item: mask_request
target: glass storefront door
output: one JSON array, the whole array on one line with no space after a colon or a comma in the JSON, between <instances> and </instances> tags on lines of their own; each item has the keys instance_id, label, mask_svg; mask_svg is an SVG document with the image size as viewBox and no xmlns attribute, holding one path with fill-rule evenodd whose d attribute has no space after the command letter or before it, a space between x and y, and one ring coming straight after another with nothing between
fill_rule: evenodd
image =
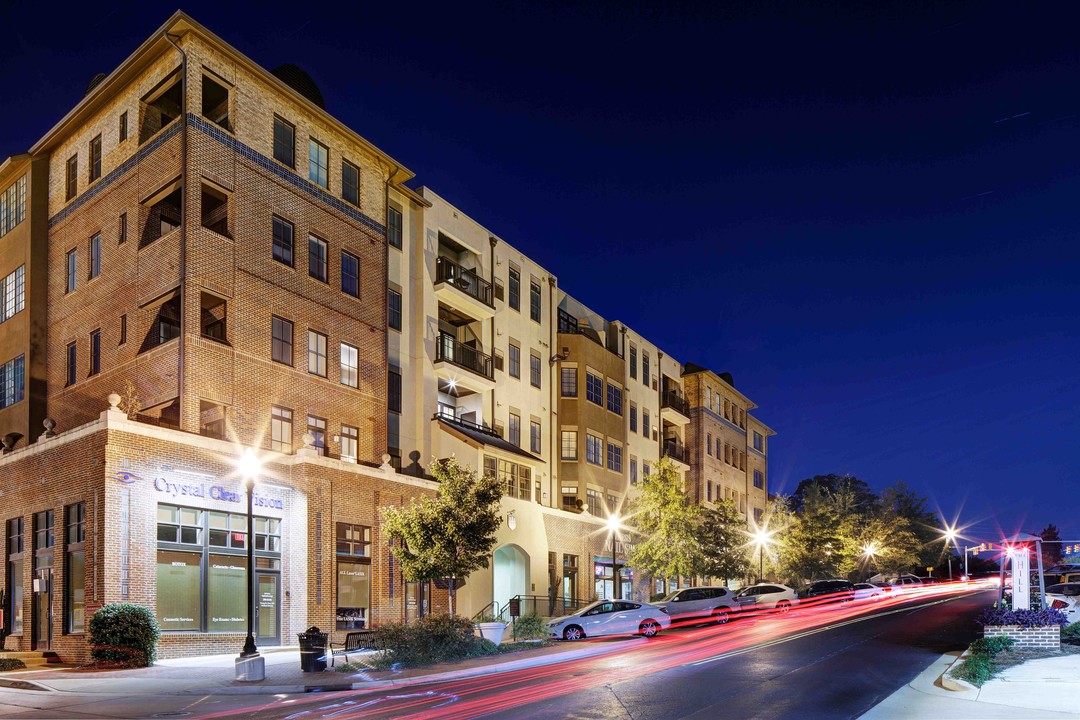
<instances>
[{"instance_id":1,"label":"glass storefront door","mask_svg":"<svg viewBox=\"0 0 1080 720\"><path fill-rule=\"evenodd\" d=\"M52 586L53 578L52 567L35 570L33 582L33 646L35 650L49 650L51 646L52 606Z\"/></svg>"},{"instance_id":2,"label":"glass storefront door","mask_svg":"<svg viewBox=\"0 0 1080 720\"><path fill-rule=\"evenodd\" d=\"M276 573L257 572L255 585L256 599L256 644L261 645L280 645L280 628L279 624L280 610L280 575Z\"/></svg>"}]
</instances>

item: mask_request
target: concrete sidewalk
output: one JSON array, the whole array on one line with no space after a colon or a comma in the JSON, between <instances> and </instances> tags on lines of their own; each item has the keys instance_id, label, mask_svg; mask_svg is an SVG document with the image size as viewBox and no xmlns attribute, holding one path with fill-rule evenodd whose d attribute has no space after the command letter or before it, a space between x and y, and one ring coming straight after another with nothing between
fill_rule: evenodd
<instances>
[{"instance_id":1,"label":"concrete sidewalk","mask_svg":"<svg viewBox=\"0 0 1080 720\"><path fill-rule=\"evenodd\" d=\"M149 668L114 670L98 670L71 668L14 671L0 674L0 686L13 689L113 695L147 695L276 694L337 691L384 687L400 687L440 681L460 679L558 663L625 650L635 640L615 639L595 639L567 645L559 643L551 646L425 667L396 670L342 673L330 668L323 672L305 673L300 670L300 652L292 647L264 653L266 676L262 682L237 682L234 678L234 654L164 660ZM350 661L363 661L364 654L350 653ZM339 657L336 664L341 665L345 659Z\"/></svg>"},{"instance_id":2,"label":"concrete sidewalk","mask_svg":"<svg viewBox=\"0 0 1080 720\"><path fill-rule=\"evenodd\" d=\"M1076 654L1028 661L1006 670L980 688L961 691L948 690L941 685L940 678L957 658L958 653L944 655L911 682L894 693L862 716L863 720L937 719L944 720L987 720L1023 718L1027 720L1061 718L1080 718L1080 656Z\"/></svg>"}]
</instances>

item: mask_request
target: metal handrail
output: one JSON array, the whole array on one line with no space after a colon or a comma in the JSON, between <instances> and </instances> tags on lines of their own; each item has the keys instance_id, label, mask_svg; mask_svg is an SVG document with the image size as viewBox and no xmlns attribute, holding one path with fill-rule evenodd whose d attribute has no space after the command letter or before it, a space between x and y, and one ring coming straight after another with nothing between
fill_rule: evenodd
<instances>
[{"instance_id":1,"label":"metal handrail","mask_svg":"<svg viewBox=\"0 0 1080 720\"><path fill-rule=\"evenodd\" d=\"M669 440L663 441L663 455L684 464L688 464L688 454L686 448L675 440Z\"/></svg>"},{"instance_id":2,"label":"metal handrail","mask_svg":"<svg viewBox=\"0 0 1080 720\"><path fill-rule=\"evenodd\" d=\"M488 615L502 618L503 612L498 602L494 600L493 601L484 606L481 610L472 617L473 622L478 622L481 617Z\"/></svg>"},{"instance_id":3,"label":"metal handrail","mask_svg":"<svg viewBox=\"0 0 1080 720\"><path fill-rule=\"evenodd\" d=\"M436 346L436 361L447 361L478 374L488 379L493 379L494 366L492 357L475 348L461 343L451 335L443 333L439 336Z\"/></svg>"},{"instance_id":4,"label":"metal handrail","mask_svg":"<svg viewBox=\"0 0 1080 720\"><path fill-rule=\"evenodd\" d=\"M492 285L477 274L474 270L466 269L449 258L444 256L437 256L436 261L436 283L446 282L453 285L472 297L482 302L490 307L494 308L493 289Z\"/></svg>"},{"instance_id":5,"label":"metal handrail","mask_svg":"<svg viewBox=\"0 0 1080 720\"><path fill-rule=\"evenodd\" d=\"M670 408L689 418L689 404L687 400L675 392L669 389L662 394L661 403L661 408Z\"/></svg>"}]
</instances>

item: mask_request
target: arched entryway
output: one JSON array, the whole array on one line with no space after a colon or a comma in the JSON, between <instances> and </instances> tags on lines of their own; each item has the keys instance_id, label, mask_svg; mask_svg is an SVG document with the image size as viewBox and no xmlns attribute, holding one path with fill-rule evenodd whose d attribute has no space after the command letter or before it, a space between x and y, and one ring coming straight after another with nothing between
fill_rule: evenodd
<instances>
[{"instance_id":1,"label":"arched entryway","mask_svg":"<svg viewBox=\"0 0 1080 720\"><path fill-rule=\"evenodd\" d=\"M500 609L505 608L511 598L520 595L524 596L529 594L529 556L523 549L516 545L506 545L496 550L493 557L493 599L497 602ZM510 619L506 614L505 619Z\"/></svg>"}]
</instances>

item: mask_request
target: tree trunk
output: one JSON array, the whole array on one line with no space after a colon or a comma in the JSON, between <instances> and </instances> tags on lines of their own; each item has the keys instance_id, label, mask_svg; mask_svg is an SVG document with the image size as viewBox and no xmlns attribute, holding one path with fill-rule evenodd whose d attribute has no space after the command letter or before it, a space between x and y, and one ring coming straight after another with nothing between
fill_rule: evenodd
<instances>
[{"instance_id":1,"label":"tree trunk","mask_svg":"<svg viewBox=\"0 0 1080 720\"><path fill-rule=\"evenodd\" d=\"M449 591L448 595L449 601L449 613L452 617L454 615L455 585L455 578L452 574L449 579Z\"/></svg>"}]
</instances>

